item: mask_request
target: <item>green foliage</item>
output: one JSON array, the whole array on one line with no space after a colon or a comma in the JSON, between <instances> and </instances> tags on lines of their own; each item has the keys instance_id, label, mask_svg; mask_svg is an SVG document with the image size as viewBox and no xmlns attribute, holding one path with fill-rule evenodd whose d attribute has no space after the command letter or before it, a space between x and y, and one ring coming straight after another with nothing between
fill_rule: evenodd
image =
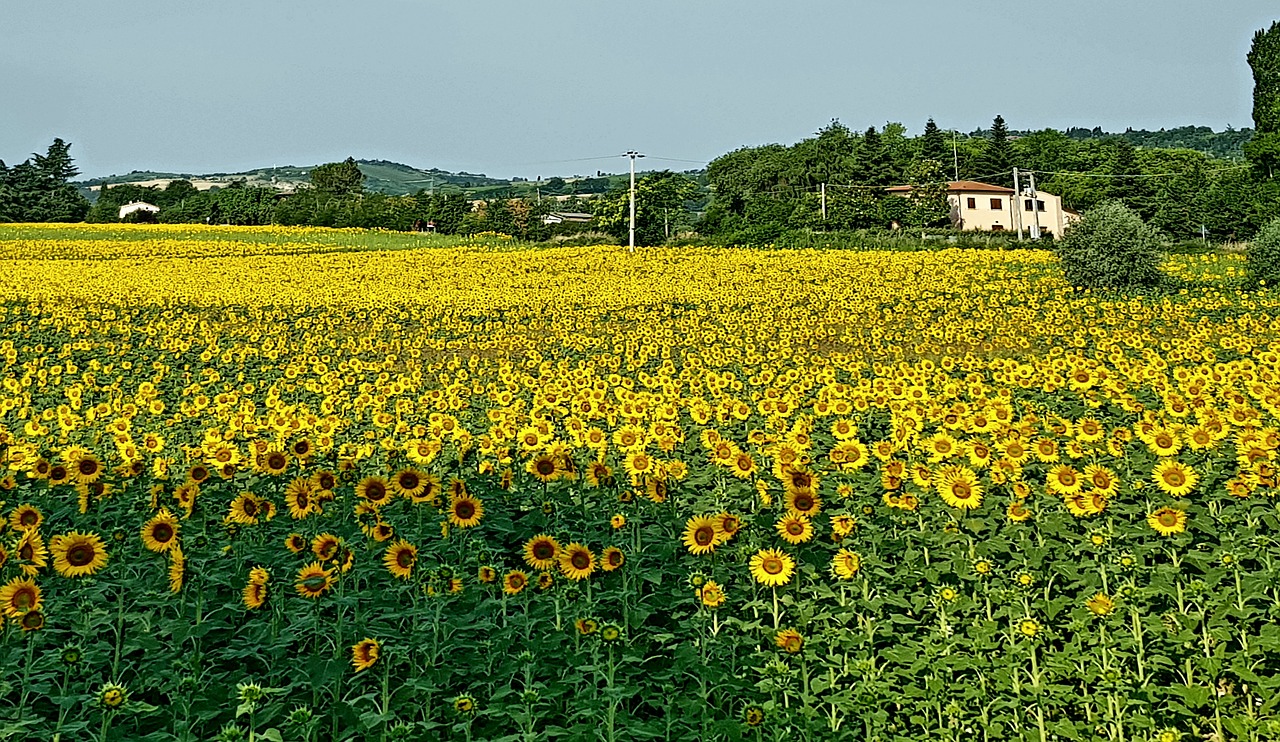
<instances>
[{"instance_id":1,"label":"green foliage","mask_svg":"<svg viewBox=\"0 0 1280 742\"><path fill-rule=\"evenodd\" d=\"M1260 172L1270 179L1280 173L1280 22L1274 22L1270 28L1256 32L1247 60L1254 76L1253 107L1253 116L1256 132L1254 139L1245 145L1245 154Z\"/></svg>"},{"instance_id":2,"label":"green foliage","mask_svg":"<svg viewBox=\"0 0 1280 742\"><path fill-rule=\"evenodd\" d=\"M1268 286L1280 286L1280 217L1265 226L1254 239L1247 252L1249 281L1256 284L1265 281Z\"/></svg>"},{"instance_id":3,"label":"green foliage","mask_svg":"<svg viewBox=\"0 0 1280 742\"><path fill-rule=\"evenodd\" d=\"M69 153L70 144L56 137L44 155L37 154L11 169L0 162L0 222L75 222L83 220L90 204L69 181L78 174Z\"/></svg>"},{"instance_id":4,"label":"green foliage","mask_svg":"<svg viewBox=\"0 0 1280 742\"><path fill-rule=\"evenodd\" d=\"M1106 202L1086 213L1080 221L1067 230L1055 249L1062 264L1066 280L1076 287L1096 289L1131 289L1152 287L1160 283L1161 240L1158 231L1146 224L1137 213L1118 202Z\"/></svg>"},{"instance_id":5,"label":"green foliage","mask_svg":"<svg viewBox=\"0 0 1280 742\"><path fill-rule=\"evenodd\" d=\"M1002 116L997 115L994 119L984 151L977 168L981 171L979 177L986 182L1008 182L1012 180L1012 168L1019 164L1019 159L1009 136L1008 126Z\"/></svg>"},{"instance_id":6,"label":"green foliage","mask_svg":"<svg viewBox=\"0 0 1280 742\"><path fill-rule=\"evenodd\" d=\"M687 176L669 171L660 171L638 179L636 185L636 244L659 245L681 228L680 220L686 213L685 204L696 197L697 184ZM629 187L614 189L592 203L599 228L622 240L628 240L630 221L630 191Z\"/></svg>"},{"instance_id":7,"label":"green foliage","mask_svg":"<svg viewBox=\"0 0 1280 742\"><path fill-rule=\"evenodd\" d=\"M310 178L313 187L323 194L334 197L341 198L357 196L363 193L365 176L353 158L349 157L344 161L340 163L331 163L318 166L311 171Z\"/></svg>"}]
</instances>

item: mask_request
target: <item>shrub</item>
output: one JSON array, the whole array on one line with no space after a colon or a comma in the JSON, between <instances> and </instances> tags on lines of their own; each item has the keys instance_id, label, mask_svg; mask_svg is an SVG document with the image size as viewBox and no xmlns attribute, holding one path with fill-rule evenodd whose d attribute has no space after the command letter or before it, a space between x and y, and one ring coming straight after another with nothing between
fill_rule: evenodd
<instances>
[{"instance_id":1,"label":"shrub","mask_svg":"<svg viewBox=\"0 0 1280 742\"><path fill-rule=\"evenodd\" d=\"M1160 283L1162 277L1159 268L1161 253L1159 232L1145 223L1137 213L1117 202L1105 202L1086 213L1080 221L1068 229L1056 247L1067 281L1076 287L1087 288L1120 289L1150 287Z\"/></svg>"},{"instance_id":2,"label":"shrub","mask_svg":"<svg viewBox=\"0 0 1280 742\"><path fill-rule=\"evenodd\" d=\"M1265 281L1271 285L1280 284L1280 217L1265 225L1254 239L1247 252L1248 273L1251 283Z\"/></svg>"}]
</instances>

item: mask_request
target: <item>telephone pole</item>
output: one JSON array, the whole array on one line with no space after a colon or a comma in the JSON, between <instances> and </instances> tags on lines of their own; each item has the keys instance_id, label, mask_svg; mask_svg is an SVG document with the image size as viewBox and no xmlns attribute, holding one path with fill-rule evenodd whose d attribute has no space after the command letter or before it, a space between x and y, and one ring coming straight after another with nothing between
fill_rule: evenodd
<instances>
[{"instance_id":1,"label":"telephone pole","mask_svg":"<svg viewBox=\"0 0 1280 742\"><path fill-rule=\"evenodd\" d=\"M822 220L825 222L827 218L827 209L826 186L825 182L821 184L821 212Z\"/></svg>"},{"instance_id":2,"label":"telephone pole","mask_svg":"<svg viewBox=\"0 0 1280 742\"><path fill-rule=\"evenodd\" d=\"M1032 201L1032 209L1034 217L1034 224L1032 230L1032 239L1039 239L1041 236L1041 229L1039 217L1039 206L1038 193L1036 187L1034 171L1028 171L1030 196Z\"/></svg>"},{"instance_id":3,"label":"telephone pole","mask_svg":"<svg viewBox=\"0 0 1280 742\"><path fill-rule=\"evenodd\" d=\"M1010 200L1010 204L1012 212L1010 215L1011 221L1016 222L1016 226L1019 242L1023 241L1023 221L1021 209L1021 203L1023 195L1020 182L1020 174L1019 170L1016 166L1013 170L1014 192Z\"/></svg>"},{"instance_id":4,"label":"telephone pole","mask_svg":"<svg viewBox=\"0 0 1280 742\"><path fill-rule=\"evenodd\" d=\"M635 172L635 159L646 156L636 151L628 151L623 155L630 158L630 211L629 234L629 252L634 253L635 249L636 204Z\"/></svg>"}]
</instances>

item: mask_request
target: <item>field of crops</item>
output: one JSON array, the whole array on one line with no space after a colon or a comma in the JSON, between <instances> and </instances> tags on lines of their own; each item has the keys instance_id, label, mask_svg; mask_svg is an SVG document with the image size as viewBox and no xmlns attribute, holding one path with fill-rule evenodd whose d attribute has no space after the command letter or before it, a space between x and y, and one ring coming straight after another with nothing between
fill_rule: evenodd
<instances>
[{"instance_id":1,"label":"field of crops","mask_svg":"<svg viewBox=\"0 0 1280 742\"><path fill-rule=\"evenodd\" d=\"M1038 250L790 251L730 249L521 248L497 237L462 240L329 230L79 226L0 229L0 740L417 739L518 740L1278 740L1280 732L1280 565L1275 494L1280 433L1280 294L1234 289L1244 259L1228 254L1172 256L1164 268L1186 287L1155 296L1107 296L1069 291L1052 254Z\"/></svg>"}]
</instances>

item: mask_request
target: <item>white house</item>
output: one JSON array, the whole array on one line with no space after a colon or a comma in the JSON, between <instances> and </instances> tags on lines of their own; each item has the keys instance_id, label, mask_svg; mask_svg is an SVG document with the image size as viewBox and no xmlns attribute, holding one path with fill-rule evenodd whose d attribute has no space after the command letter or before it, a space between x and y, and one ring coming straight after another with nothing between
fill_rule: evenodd
<instances>
[{"instance_id":1,"label":"white house","mask_svg":"<svg viewBox=\"0 0 1280 742\"><path fill-rule=\"evenodd\" d=\"M1056 237L1061 237L1066 228L1081 216L1077 212L1063 206L1061 197L1039 190L1034 198L1027 194L1017 195L1012 188L971 181L955 181L948 184L948 199L951 209L950 217L954 228L969 231L1030 231L1034 225ZM886 190L897 195L908 195L912 186L895 186Z\"/></svg>"},{"instance_id":2,"label":"white house","mask_svg":"<svg viewBox=\"0 0 1280 742\"><path fill-rule=\"evenodd\" d=\"M153 215L159 212L160 208L154 205L144 202L130 202L120 207L118 218L123 219L128 215L137 212L147 212Z\"/></svg>"},{"instance_id":3,"label":"white house","mask_svg":"<svg viewBox=\"0 0 1280 742\"><path fill-rule=\"evenodd\" d=\"M544 224L551 225L565 223L590 223L594 217L592 214L577 212L553 212L544 216L542 220Z\"/></svg>"}]
</instances>

